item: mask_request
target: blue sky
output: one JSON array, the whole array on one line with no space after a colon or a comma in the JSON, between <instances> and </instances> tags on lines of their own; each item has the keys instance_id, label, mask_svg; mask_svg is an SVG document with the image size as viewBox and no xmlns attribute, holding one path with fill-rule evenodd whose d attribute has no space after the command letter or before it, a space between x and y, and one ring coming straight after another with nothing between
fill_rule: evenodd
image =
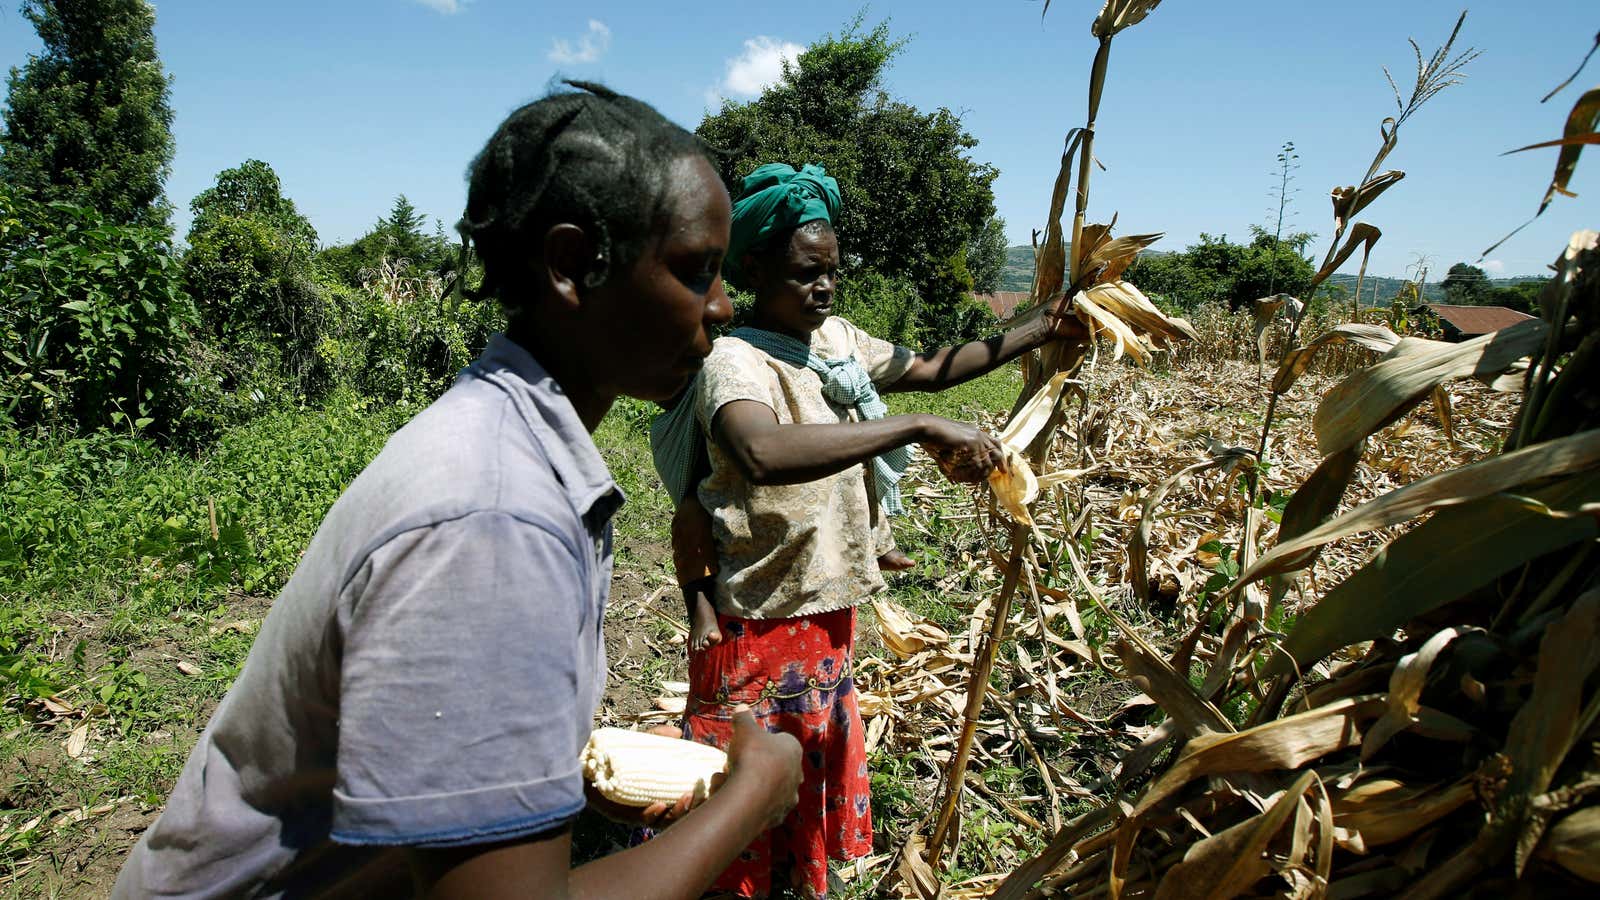
<instances>
[{"instance_id":1,"label":"blue sky","mask_svg":"<svg viewBox=\"0 0 1600 900\"><path fill-rule=\"evenodd\" d=\"M274 4L161 0L156 40L173 85L177 153L167 187L181 233L188 225L187 202L220 171L254 156L270 163L326 243L357 238L404 192L420 210L450 226L464 205L464 167L501 118L562 75L598 80L647 100L691 129L717 96L744 99L776 74L777 60L828 32L837 32L863 7L859 0L674 4L647 2L530 3L513 0L285 0ZM1115 39L1095 150L1108 169L1093 174L1091 220L1120 214L1118 231L1166 231L1157 249L1181 249L1206 232L1243 240L1250 224L1267 221L1273 160L1282 141L1294 140L1300 157L1290 224L1322 236L1313 246L1319 259L1331 230L1327 191L1362 176L1378 144L1379 122L1395 108L1382 65L1406 88L1415 65L1407 36L1430 50L1445 38L1461 7L1431 0L1321 4L1171 0ZM1590 0L1503 1L1471 10L1458 45L1482 49L1464 84L1440 94L1407 123L1388 165L1408 175L1362 215L1385 232L1374 253L1372 272L1398 276L1424 254L1436 280L1453 261L1470 260L1534 211L1552 172L1555 150L1500 157L1506 149L1556 137L1580 91L1600 82L1600 62L1547 105L1538 99L1573 70L1600 24ZM929 1L867 6L868 23L888 18L894 34L912 39L887 76L891 95L922 108L949 107L979 141L973 156L997 166L996 202L1014 244L1042 225L1064 133L1084 117L1088 68L1096 45L1088 30L1100 0L1054 0L1047 17L1033 0ZM1490 256L1491 275L1541 272L1578 227L1598 227L1600 153L1572 181L1580 199L1558 198L1546 215ZM0 67L16 66L38 48L38 40L11 0L0 11Z\"/></svg>"}]
</instances>

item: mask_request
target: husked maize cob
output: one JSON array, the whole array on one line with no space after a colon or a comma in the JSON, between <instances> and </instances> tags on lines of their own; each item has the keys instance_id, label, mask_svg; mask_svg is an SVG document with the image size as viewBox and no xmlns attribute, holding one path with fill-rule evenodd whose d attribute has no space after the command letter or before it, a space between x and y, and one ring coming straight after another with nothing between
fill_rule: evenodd
<instances>
[{"instance_id":1,"label":"husked maize cob","mask_svg":"<svg viewBox=\"0 0 1600 900\"><path fill-rule=\"evenodd\" d=\"M584 777L608 800L625 806L645 807L657 802L673 804L686 794L693 794L698 801L710 793L712 775L726 771L728 757L722 750L690 741L618 728L600 728L593 731L581 755Z\"/></svg>"}]
</instances>

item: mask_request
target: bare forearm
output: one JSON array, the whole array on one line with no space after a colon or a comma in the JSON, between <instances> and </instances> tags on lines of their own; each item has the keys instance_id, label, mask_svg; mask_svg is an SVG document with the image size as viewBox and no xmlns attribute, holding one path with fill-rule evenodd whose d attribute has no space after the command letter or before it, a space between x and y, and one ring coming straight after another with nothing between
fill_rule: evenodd
<instances>
[{"instance_id":1,"label":"bare forearm","mask_svg":"<svg viewBox=\"0 0 1600 900\"><path fill-rule=\"evenodd\" d=\"M726 415L726 407L716 422L717 437L724 449L753 484L764 485L797 484L816 480L839 472L889 450L924 440L927 432L927 417L920 415L889 416L882 419L834 424L801 424L753 423L742 421L740 415Z\"/></svg>"},{"instance_id":2,"label":"bare forearm","mask_svg":"<svg viewBox=\"0 0 1600 900\"><path fill-rule=\"evenodd\" d=\"M667 830L641 845L591 862L571 872L568 895L575 900L680 900L692 900L701 896L762 829L764 804L757 794L761 787L730 784Z\"/></svg>"},{"instance_id":3,"label":"bare forearm","mask_svg":"<svg viewBox=\"0 0 1600 900\"><path fill-rule=\"evenodd\" d=\"M889 392L937 391L983 375L1027 352L1040 346L1050 339L1050 325L1044 316L1034 316L1006 331L992 337L924 352L918 355L904 375L882 390Z\"/></svg>"}]
</instances>

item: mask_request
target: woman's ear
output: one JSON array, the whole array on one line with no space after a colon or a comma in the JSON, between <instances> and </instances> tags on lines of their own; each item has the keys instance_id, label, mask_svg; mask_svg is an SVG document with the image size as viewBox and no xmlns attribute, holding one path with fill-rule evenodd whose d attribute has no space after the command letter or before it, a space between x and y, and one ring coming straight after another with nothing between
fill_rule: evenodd
<instances>
[{"instance_id":1,"label":"woman's ear","mask_svg":"<svg viewBox=\"0 0 1600 900\"><path fill-rule=\"evenodd\" d=\"M551 295L560 305L569 309L576 309L581 301L581 288L594 263L593 243L583 229L574 224L564 223L553 226L545 232L543 244L543 263L540 272Z\"/></svg>"}]
</instances>

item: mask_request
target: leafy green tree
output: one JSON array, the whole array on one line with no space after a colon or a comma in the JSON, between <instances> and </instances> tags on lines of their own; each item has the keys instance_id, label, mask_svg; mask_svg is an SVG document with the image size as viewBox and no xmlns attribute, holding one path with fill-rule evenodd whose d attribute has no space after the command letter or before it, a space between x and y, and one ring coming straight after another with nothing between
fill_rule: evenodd
<instances>
[{"instance_id":1,"label":"leafy green tree","mask_svg":"<svg viewBox=\"0 0 1600 900\"><path fill-rule=\"evenodd\" d=\"M395 198L389 215L379 223L379 229L387 233L391 242L390 249L393 256L418 262L428 254L427 239L422 230L425 220L403 193Z\"/></svg>"},{"instance_id":2,"label":"leafy green tree","mask_svg":"<svg viewBox=\"0 0 1600 900\"><path fill-rule=\"evenodd\" d=\"M1274 293L1285 293L1302 299L1315 275L1315 269L1303 254L1314 235L1308 232L1296 232L1286 235L1276 236L1257 226L1252 226L1252 242L1244 248L1237 270L1232 273L1232 285L1228 295L1230 304L1236 308Z\"/></svg>"},{"instance_id":3,"label":"leafy green tree","mask_svg":"<svg viewBox=\"0 0 1600 900\"><path fill-rule=\"evenodd\" d=\"M1232 310L1241 308L1272 291L1301 296L1315 275L1311 263L1301 255L1314 235L1300 231L1280 238L1253 225L1251 244L1235 244L1222 237L1201 233L1199 242L1178 253L1141 257L1127 271L1127 278L1148 294L1158 296L1177 309L1189 309L1204 303L1227 303Z\"/></svg>"},{"instance_id":4,"label":"leafy green tree","mask_svg":"<svg viewBox=\"0 0 1600 900\"><path fill-rule=\"evenodd\" d=\"M1533 315L1539 315L1538 299L1545 282L1537 280L1531 280L1508 285L1492 287L1483 298L1484 305L1503 306Z\"/></svg>"},{"instance_id":5,"label":"leafy green tree","mask_svg":"<svg viewBox=\"0 0 1600 900\"><path fill-rule=\"evenodd\" d=\"M994 213L992 184L997 170L969 158L977 140L963 130L960 118L946 108L925 112L890 98L883 88L883 75L905 42L891 39L886 22L864 31L860 15L842 34L826 36L806 49L775 84L750 103L728 101L701 122L696 133L713 146L725 149L721 174L734 191L744 175L762 163L821 164L839 181L844 205L836 227L848 269L865 268L910 280L925 299L928 313L963 299L940 282L951 274L950 258L971 248Z\"/></svg>"},{"instance_id":6,"label":"leafy green tree","mask_svg":"<svg viewBox=\"0 0 1600 900\"><path fill-rule=\"evenodd\" d=\"M288 239L301 245L308 254L317 247L317 233L309 221L299 213L293 201L283 195L281 181L270 165L260 160L249 159L238 167L221 171L213 186L203 191L192 200L190 206L193 218L189 232L190 241L213 228L226 218L254 217L280 232Z\"/></svg>"},{"instance_id":7,"label":"leafy green tree","mask_svg":"<svg viewBox=\"0 0 1600 900\"><path fill-rule=\"evenodd\" d=\"M191 206L195 218L183 262L185 285L199 307L203 323L221 357L212 362L225 392L247 384L263 395L314 392L325 386L317 380L322 370L316 350L328 321L327 294L311 275L316 236L313 228L282 193L279 178L267 163L252 159L238 167L220 172L214 185L196 197Z\"/></svg>"},{"instance_id":8,"label":"leafy green tree","mask_svg":"<svg viewBox=\"0 0 1600 900\"><path fill-rule=\"evenodd\" d=\"M1005 220L997 215L987 221L968 248L966 266L972 278L975 293L986 294L999 290L1002 276L1007 260L1007 248L1005 232Z\"/></svg>"},{"instance_id":9,"label":"leafy green tree","mask_svg":"<svg viewBox=\"0 0 1600 900\"><path fill-rule=\"evenodd\" d=\"M155 10L146 0L25 0L21 10L42 38L43 51L9 72L9 102L0 139L0 178L22 197L40 202L63 201L95 209L111 224L166 225L169 210L161 195L175 145L170 130L169 81L158 58L153 33Z\"/></svg>"},{"instance_id":10,"label":"leafy green tree","mask_svg":"<svg viewBox=\"0 0 1600 900\"><path fill-rule=\"evenodd\" d=\"M359 287L379 270L380 265L387 261L405 275L433 275L443 278L455 271L458 261L454 246L438 224L431 235L422 231L426 220L402 194L397 196L388 215L380 218L371 230L351 243L325 248L318 256L318 262L331 277L351 288Z\"/></svg>"},{"instance_id":11,"label":"leafy green tree","mask_svg":"<svg viewBox=\"0 0 1600 900\"><path fill-rule=\"evenodd\" d=\"M1481 269L1463 262L1458 262L1450 267L1441 285L1449 303L1461 305L1478 305L1486 303L1492 287L1485 272Z\"/></svg>"}]
</instances>

